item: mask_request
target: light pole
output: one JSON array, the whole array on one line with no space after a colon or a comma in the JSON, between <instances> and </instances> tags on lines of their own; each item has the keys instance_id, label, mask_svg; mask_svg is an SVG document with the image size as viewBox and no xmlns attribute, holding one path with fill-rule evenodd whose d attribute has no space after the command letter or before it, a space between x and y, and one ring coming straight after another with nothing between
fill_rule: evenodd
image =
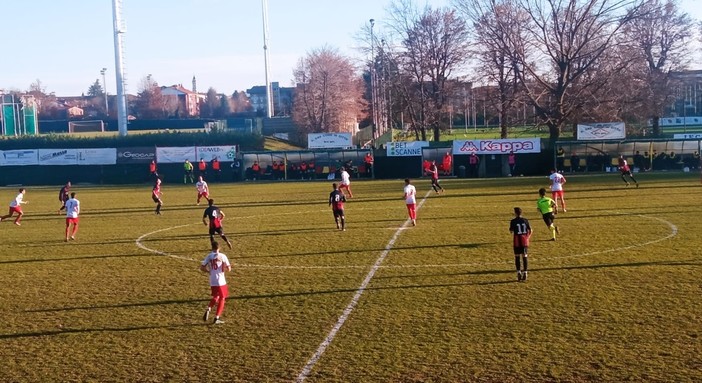
<instances>
[{"instance_id":1,"label":"light pole","mask_svg":"<svg viewBox=\"0 0 702 383\"><path fill-rule=\"evenodd\" d=\"M109 117L108 95L107 93L106 82L106 74L107 68L102 68L100 72L103 78L103 84L104 90L103 88L105 99L105 108L106 108L105 112L108 117Z\"/></svg>"},{"instance_id":2,"label":"light pole","mask_svg":"<svg viewBox=\"0 0 702 383\"><path fill-rule=\"evenodd\" d=\"M369 22L370 23L371 51L370 81L371 100L372 118L372 137L374 145L377 134L377 126L378 120L377 115L375 87L375 72L374 68L375 64L374 49L374 35L373 31L375 19L370 19Z\"/></svg>"}]
</instances>

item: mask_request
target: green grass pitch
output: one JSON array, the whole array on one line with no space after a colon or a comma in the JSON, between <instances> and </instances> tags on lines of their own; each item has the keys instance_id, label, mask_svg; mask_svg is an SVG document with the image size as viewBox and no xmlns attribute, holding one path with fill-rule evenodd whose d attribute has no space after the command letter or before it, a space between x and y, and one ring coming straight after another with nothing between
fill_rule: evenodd
<instances>
[{"instance_id":1,"label":"green grass pitch","mask_svg":"<svg viewBox=\"0 0 702 383\"><path fill-rule=\"evenodd\" d=\"M228 277L230 293L220 327L201 321L209 296L208 278L197 267L208 251L207 229L200 220L205 206L196 206L193 185L163 184L163 216L154 215L149 186L73 186L83 210L77 240L63 243L64 217L56 213L58 187L27 189L23 226L0 222L0 382L293 382L299 379L316 382L702 382L702 198L698 174L637 174L641 188L626 187L617 174L566 176L567 212L556 216L562 234L553 243L535 205L538 187L547 187L547 177L476 180L443 180L445 194L430 193L429 180L415 180L421 206L416 227L407 226L401 180L353 181L353 198L346 204L347 232L337 231L327 201L330 182L211 184L212 196L227 216L223 224L235 250L223 249L234 265ZM508 226L514 206L522 207L533 229L528 282L517 283ZM354 298L358 298L339 329L306 375L303 370ZM15 187L0 189L0 202L7 203L16 195ZM385 256L362 293L358 290L380 257Z\"/></svg>"}]
</instances>

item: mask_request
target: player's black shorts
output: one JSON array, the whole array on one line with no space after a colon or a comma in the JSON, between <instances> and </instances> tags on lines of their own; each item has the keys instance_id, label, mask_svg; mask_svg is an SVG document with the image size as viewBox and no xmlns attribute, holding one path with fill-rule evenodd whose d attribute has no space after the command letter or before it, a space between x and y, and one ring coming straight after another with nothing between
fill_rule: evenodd
<instances>
[{"instance_id":1,"label":"player's black shorts","mask_svg":"<svg viewBox=\"0 0 702 383\"><path fill-rule=\"evenodd\" d=\"M223 235L223 228L221 227L216 227L218 228L212 227L210 227L209 230L209 235L212 236L216 234Z\"/></svg>"},{"instance_id":2,"label":"player's black shorts","mask_svg":"<svg viewBox=\"0 0 702 383\"><path fill-rule=\"evenodd\" d=\"M548 212L550 213L543 214L543 216L542 217L546 225L549 226L554 222L555 218L555 216L553 212Z\"/></svg>"},{"instance_id":3,"label":"player's black shorts","mask_svg":"<svg viewBox=\"0 0 702 383\"><path fill-rule=\"evenodd\" d=\"M344 209L333 209L333 214L335 218L339 217L343 217L344 215Z\"/></svg>"},{"instance_id":4,"label":"player's black shorts","mask_svg":"<svg viewBox=\"0 0 702 383\"><path fill-rule=\"evenodd\" d=\"M627 175L628 176L632 176L632 174L630 170L626 171L622 171L621 174L623 176Z\"/></svg>"},{"instance_id":5,"label":"player's black shorts","mask_svg":"<svg viewBox=\"0 0 702 383\"><path fill-rule=\"evenodd\" d=\"M517 255L522 254L526 255L528 251L528 247L526 246L515 246L514 249L514 254Z\"/></svg>"},{"instance_id":6,"label":"player's black shorts","mask_svg":"<svg viewBox=\"0 0 702 383\"><path fill-rule=\"evenodd\" d=\"M157 197L152 195L152 199L155 203L159 203L160 201L161 200Z\"/></svg>"}]
</instances>

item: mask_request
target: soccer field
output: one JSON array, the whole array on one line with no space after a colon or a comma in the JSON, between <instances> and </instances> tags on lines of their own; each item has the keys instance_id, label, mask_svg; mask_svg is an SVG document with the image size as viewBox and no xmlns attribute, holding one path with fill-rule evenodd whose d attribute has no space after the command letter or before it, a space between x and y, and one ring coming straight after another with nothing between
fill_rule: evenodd
<instances>
[{"instance_id":1,"label":"soccer field","mask_svg":"<svg viewBox=\"0 0 702 383\"><path fill-rule=\"evenodd\" d=\"M186 382L623 382L702 382L702 250L701 189L699 174L637 174L641 188L626 187L617 174L565 176L567 211L555 219L562 232L555 243L536 210L537 189L548 186L547 177L476 180L443 179L444 195L430 193L429 180L416 180L419 207L417 227L408 225L401 180L352 181L353 198L346 205L347 232L337 231L327 200L332 185L328 182L210 184L212 198L225 213L224 228L235 249L222 249L233 263L223 326L201 321L209 296L208 276L197 269L209 250L208 228L201 223L204 206L195 206L196 191L192 185L163 184L163 215L155 216L150 185L93 187L73 185L83 211L76 240L64 243L64 216L56 214L58 187L27 189L22 226L2 221L0 231L0 382ZM509 224L514 206L521 206L534 231L529 254L529 281L517 283ZM0 202L7 204L17 193L16 187L0 189Z\"/></svg>"}]
</instances>

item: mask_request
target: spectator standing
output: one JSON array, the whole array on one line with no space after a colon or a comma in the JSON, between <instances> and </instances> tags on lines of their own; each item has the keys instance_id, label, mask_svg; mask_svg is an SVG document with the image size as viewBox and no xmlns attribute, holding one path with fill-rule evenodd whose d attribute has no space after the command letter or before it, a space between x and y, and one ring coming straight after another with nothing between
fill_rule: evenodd
<instances>
[{"instance_id":1,"label":"spectator standing","mask_svg":"<svg viewBox=\"0 0 702 383\"><path fill-rule=\"evenodd\" d=\"M214 177L215 181L220 181L221 179L221 166L220 162L217 157L214 157L211 161L211 167Z\"/></svg>"},{"instance_id":2,"label":"spectator standing","mask_svg":"<svg viewBox=\"0 0 702 383\"><path fill-rule=\"evenodd\" d=\"M367 152L365 156L364 157L365 171L365 175L368 179L372 177L372 171L374 160L373 156L372 156L371 152Z\"/></svg>"},{"instance_id":3,"label":"spectator standing","mask_svg":"<svg viewBox=\"0 0 702 383\"><path fill-rule=\"evenodd\" d=\"M528 253L529 241L532 231L529 223L527 219L522 217L522 209L516 206L514 209L515 218L511 220L509 230L513 235L513 247L515 258L515 263L518 281L526 281L527 277L528 263L527 259ZM521 264L523 264L523 268L522 270Z\"/></svg>"},{"instance_id":4,"label":"spectator standing","mask_svg":"<svg viewBox=\"0 0 702 383\"><path fill-rule=\"evenodd\" d=\"M577 153L573 152L571 155L570 159L571 161L571 172L574 172L579 171L579 163L580 159Z\"/></svg>"},{"instance_id":5,"label":"spectator standing","mask_svg":"<svg viewBox=\"0 0 702 383\"><path fill-rule=\"evenodd\" d=\"M442 160L442 170L443 168L444 175L450 175L452 171L452 163L453 159L451 153L447 151Z\"/></svg>"},{"instance_id":6,"label":"spectator standing","mask_svg":"<svg viewBox=\"0 0 702 383\"><path fill-rule=\"evenodd\" d=\"M260 176L261 172L261 168L257 161L255 161L251 167L252 177L252 178L254 181Z\"/></svg>"},{"instance_id":7,"label":"spectator standing","mask_svg":"<svg viewBox=\"0 0 702 383\"><path fill-rule=\"evenodd\" d=\"M201 158L198 164L198 170L199 172L198 176L206 177L207 165L207 164L204 159L205 158Z\"/></svg>"},{"instance_id":8,"label":"spectator standing","mask_svg":"<svg viewBox=\"0 0 702 383\"><path fill-rule=\"evenodd\" d=\"M159 176L157 170L157 165L155 161L156 160L151 160L149 167L150 176L152 180L159 178Z\"/></svg>"},{"instance_id":9,"label":"spectator standing","mask_svg":"<svg viewBox=\"0 0 702 383\"><path fill-rule=\"evenodd\" d=\"M480 160L476 153L474 152L473 151L469 157L470 174L471 172L470 177L478 177L479 173L478 169Z\"/></svg>"},{"instance_id":10,"label":"spectator standing","mask_svg":"<svg viewBox=\"0 0 702 383\"><path fill-rule=\"evenodd\" d=\"M513 151L510 151L509 155L508 156L508 163L510 170L510 175L515 175L516 159L516 157Z\"/></svg>"},{"instance_id":11,"label":"spectator standing","mask_svg":"<svg viewBox=\"0 0 702 383\"><path fill-rule=\"evenodd\" d=\"M232 173L232 181L237 182L241 180L241 162L242 161L237 158L235 158L231 165L230 165Z\"/></svg>"},{"instance_id":12,"label":"spectator standing","mask_svg":"<svg viewBox=\"0 0 702 383\"><path fill-rule=\"evenodd\" d=\"M556 169L562 171L564 167L565 155L565 151L563 147L559 147L556 154Z\"/></svg>"}]
</instances>

